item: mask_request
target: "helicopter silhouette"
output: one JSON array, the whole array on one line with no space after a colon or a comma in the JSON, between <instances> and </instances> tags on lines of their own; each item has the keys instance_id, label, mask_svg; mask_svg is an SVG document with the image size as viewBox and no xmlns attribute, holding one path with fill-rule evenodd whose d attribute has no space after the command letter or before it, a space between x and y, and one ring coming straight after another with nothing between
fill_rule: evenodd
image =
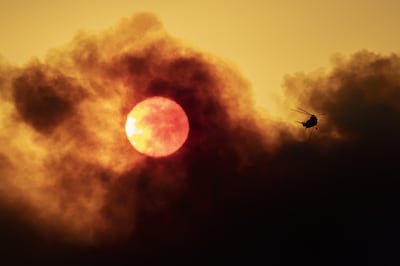
<instances>
[{"instance_id":1,"label":"helicopter silhouette","mask_svg":"<svg viewBox=\"0 0 400 266\"><path fill-rule=\"evenodd\" d=\"M308 115L310 116L308 120L304 121L296 121L301 124L302 124L303 127L307 128L311 128L315 127L317 130L318 119L316 115L309 112L303 109L298 107L298 108L293 111L295 111L303 114Z\"/></svg>"},{"instance_id":2,"label":"helicopter silhouette","mask_svg":"<svg viewBox=\"0 0 400 266\"><path fill-rule=\"evenodd\" d=\"M314 129L318 129L318 119L316 115L309 112L301 108L297 107L297 109L292 110L309 116L308 120L304 121L295 121L301 124L305 129L311 128L311 130L308 139L311 139L312 134L314 130Z\"/></svg>"}]
</instances>

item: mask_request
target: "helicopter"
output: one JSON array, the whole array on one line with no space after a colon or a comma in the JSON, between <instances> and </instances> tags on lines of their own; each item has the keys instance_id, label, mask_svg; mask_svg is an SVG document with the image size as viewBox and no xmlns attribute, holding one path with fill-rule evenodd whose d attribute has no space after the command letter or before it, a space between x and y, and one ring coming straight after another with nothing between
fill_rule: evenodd
<instances>
[{"instance_id":1,"label":"helicopter","mask_svg":"<svg viewBox=\"0 0 400 266\"><path fill-rule=\"evenodd\" d=\"M296 121L301 124L302 124L303 127L308 128L314 128L314 126L317 130L318 119L316 115L309 112L303 109L298 107L297 109L294 109L294 111L310 116L308 120L304 121Z\"/></svg>"},{"instance_id":2,"label":"helicopter","mask_svg":"<svg viewBox=\"0 0 400 266\"><path fill-rule=\"evenodd\" d=\"M310 139L314 129L318 129L317 125L318 123L318 119L316 115L309 112L301 108L297 107L297 109L292 110L309 116L308 120L304 121L295 121L301 124L305 129L311 128L311 133L310 131L309 139Z\"/></svg>"}]
</instances>

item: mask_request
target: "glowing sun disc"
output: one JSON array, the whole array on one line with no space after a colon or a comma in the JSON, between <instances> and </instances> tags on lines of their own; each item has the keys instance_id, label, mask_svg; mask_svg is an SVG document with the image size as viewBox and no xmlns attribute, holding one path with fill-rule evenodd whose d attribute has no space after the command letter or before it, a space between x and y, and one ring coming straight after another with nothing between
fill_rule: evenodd
<instances>
[{"instance_id":1,"label":"glowing sun disc","mask_svg":"<svg viewBox=\"0 0 400 266\"><path fill-rule=\"evenodd\" d=\"M128 114L125 126L126 133L129 141L136 150L141 153L153 157L160 157L167 156L177 151L184 143L188 137L189 129L189 123L185 112L180 105L174 101L164 97L155 96L146 99L138 103Z\"/></svg>"}]
</instances>

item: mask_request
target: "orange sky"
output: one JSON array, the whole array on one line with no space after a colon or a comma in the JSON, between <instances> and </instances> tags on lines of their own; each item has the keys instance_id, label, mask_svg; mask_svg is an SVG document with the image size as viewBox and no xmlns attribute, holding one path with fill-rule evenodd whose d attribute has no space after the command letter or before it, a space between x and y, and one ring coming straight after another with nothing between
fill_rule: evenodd
<instances>
[{"instance_id":1,"label":"orange sky","mask_svg":"<svg viewBox=\"0 0 400 266\"><path fill-rule=\"evenodd\" d=\"M224 1L218 0L184 1L174 0L166 1L144 0L140 1L124 0L103 1L85 0L60 1L42 0L30 1L14 0L0 2L0 36L0 56L15 64L23 64L33 57L43 58L47 50L65 44L80 30L96 32L113 26L123 17L128 17L137 12L148 11L157 15L170 33L202 51L214 54L235 64L244 76L253 84L255 102L261 107L265 107L270 114L275 115L285 106L281 102L281 85L284 75L302 71L310 72L323 67L329 67L331 57L337 53L348 55L362 49L384 53L399 52L400 38L397 27L400 23L399 11L400 1L374 1L370 0L330 1L307 0L303 1L276 1L246 0Z\"/></svg>"}]
</instances>

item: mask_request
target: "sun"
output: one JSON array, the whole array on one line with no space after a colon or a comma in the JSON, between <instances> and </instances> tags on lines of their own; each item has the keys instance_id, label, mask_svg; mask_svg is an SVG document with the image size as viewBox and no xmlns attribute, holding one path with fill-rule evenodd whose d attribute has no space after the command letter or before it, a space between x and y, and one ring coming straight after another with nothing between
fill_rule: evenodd
<instances>
[{"instance_id":1,"label":"sun","mask_svg":"<svg viewBox=\"0 0 400 266\"><path fill-rule=\"evenodd\" d=\"M126 133L129 141L137 151L145 155L153 157L162 157L170 155L178 150L185 142L189 133L189 124L187 116L185 112L179 104L172 100L164 97L155 96L145 99L134 106L127 116L125 127Z\"/></svg>"}]
</instances>

